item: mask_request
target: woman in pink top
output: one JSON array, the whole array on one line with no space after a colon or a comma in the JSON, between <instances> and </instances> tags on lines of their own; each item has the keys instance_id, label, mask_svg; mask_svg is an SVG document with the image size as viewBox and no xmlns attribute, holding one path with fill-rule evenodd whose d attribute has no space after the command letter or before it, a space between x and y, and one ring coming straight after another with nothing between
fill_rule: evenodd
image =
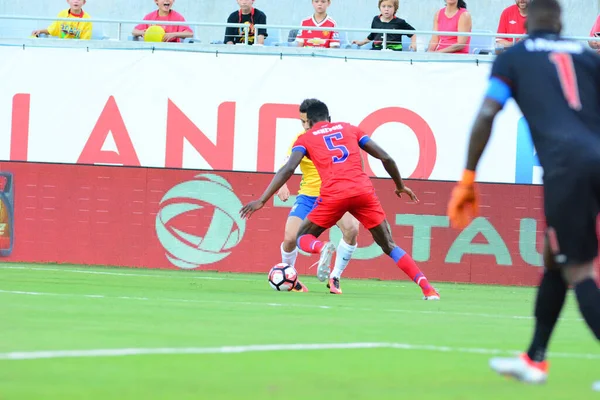
<instances>
[{"instance_id":1,"label":"woman in pink top","mask_svg":"<svg viewBox=\"0 0 600 400\"><path fill-rule=\"evenodd\" d=\"M600 38L600 15L599 15L590 33L590 37L593 37ZM589 43L591 47L597 51L600 55L600 41L590 41Z\"/></svg>"},{"instance_id":2,"label":"woman in pink top","mask_svg":"<svg viewBox=\"0 0 600 400\"><path fill-rule=\"evenodd\" d=\"M175 1L176 0L155 0L158 10L151 12L143 18L144 20L171 21L179 21L184 22L185 18L179 13L171 9ZM180 42L182 38L193 38L193 31L189 26L183 25L161 25L165 32L163 39L164 42ZM132 33L133 37L142 37L145 35L145 31L152 25L149 24L139 24L134 29Z\"/></svg>"},{"instance_id":3,"label":"woman in pink top","mask_svg":"<svg viewBox=\"0 0 600 400\"><path fill-rule=\"evenodd\" d=\"M465 0L446 0L446 7L437 12L434 19L434 31L451 32L471 32L472 24L471 16L467 11L467 6ZM429 44L428 51L432 52L451 53L461 53L465 54L469 53L470 36L449 36L433 35Z\"/></svg>"}]
</instances>

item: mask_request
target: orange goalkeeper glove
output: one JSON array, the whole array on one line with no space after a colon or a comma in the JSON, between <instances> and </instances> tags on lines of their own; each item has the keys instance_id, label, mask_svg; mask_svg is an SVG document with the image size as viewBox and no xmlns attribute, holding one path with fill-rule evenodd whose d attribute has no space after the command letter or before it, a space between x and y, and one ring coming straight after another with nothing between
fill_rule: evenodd
<instances>
[{"instance_id":1,"label":"orange goalkeeper glove","mask_svg":"<svg viewBox=\"0 0 600 400\"><path fill-rule=\"evenodd\" d=\"M478 214L478 194L475 188L475 171L465 170L463 174L463 178L453 190L448 206L447 212L452 228L464 229Z\"/></svg>"}]
</instances>

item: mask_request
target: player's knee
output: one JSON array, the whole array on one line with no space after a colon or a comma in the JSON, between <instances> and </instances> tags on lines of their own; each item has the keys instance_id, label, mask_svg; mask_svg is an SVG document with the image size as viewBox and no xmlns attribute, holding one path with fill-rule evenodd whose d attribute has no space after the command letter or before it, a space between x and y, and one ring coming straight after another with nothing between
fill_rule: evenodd
<instances>
[{"instance_id":1,"label":"player's knee","mask_svg":"<svg viewBox=\"0 0 600 400\"><path fill-rule=\"evenodd\" d=\"M359 231L359 226L358 221L351 221L351 222L344 224L341 228L343 236L345 242L353 245L357 242L356 241Z\"/></svg>"},{"instance_id":2,"label":"player's knee","mask_svg":"<svg viewBox=\"0 0 600 400\"><path fill-rule=\"evenodd\" d=\"M286 252L289 252L293 251L296 246L297 237L296 232L294 232L286 230L284 234L284 239L282 244L283 248Z\"/></svg>"}]
</instances>

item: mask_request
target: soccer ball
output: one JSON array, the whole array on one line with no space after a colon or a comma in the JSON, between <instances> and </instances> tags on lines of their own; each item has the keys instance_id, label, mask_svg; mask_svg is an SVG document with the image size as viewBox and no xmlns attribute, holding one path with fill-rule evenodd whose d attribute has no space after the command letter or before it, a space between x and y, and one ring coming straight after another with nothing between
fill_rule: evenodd
<instances>
[{"instance_id":1,"label":"soccer ball","mask_svg":"<svg viewBox=\"0 0 600 400\"><path fill-rule=\"evenodd\" d=\"M268 277L268 281L270 285L274 290L279 291L291 291L294 287L297 281L297 272L294 267L288 264L284 263L279 263L272 268L269 273Z\"/></svg>"}]
</instances>

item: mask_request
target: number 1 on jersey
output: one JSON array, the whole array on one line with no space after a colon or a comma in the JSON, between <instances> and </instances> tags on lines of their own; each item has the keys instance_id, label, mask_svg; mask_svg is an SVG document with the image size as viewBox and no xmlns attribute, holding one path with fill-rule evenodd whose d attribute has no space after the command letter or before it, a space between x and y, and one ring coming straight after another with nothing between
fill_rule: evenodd
<instances>
[{"instance_id":1,"label":"number 1 on jersey","mask_svg":"<svg viewBox=\"0 0 600 400\"><path fill-rule=\"evenodd\" d=\"M335 133L323 136L323 138L327 147L330 151L340 151L342 155L338 156L332 156L333 163L343 163L347 159L349 155L349 150L343 145L338 145L334 144L333 140L340 140L344 138L341 132L337 132Z\"/></svg>"},{"instance_id":2,"label":"number 1 on jersey","mask_svg":"<svg viewBox=\"0 0 600 400\"><path fill-rule=\"evenodd\" d=\"M582 106L579 91L577 77L573 61L572 55L568 53L550 53L549 57L551 62L556 66L558 75L565 98L571 108L578 111L582 109Z\"/></svg>"}]
</instances>

